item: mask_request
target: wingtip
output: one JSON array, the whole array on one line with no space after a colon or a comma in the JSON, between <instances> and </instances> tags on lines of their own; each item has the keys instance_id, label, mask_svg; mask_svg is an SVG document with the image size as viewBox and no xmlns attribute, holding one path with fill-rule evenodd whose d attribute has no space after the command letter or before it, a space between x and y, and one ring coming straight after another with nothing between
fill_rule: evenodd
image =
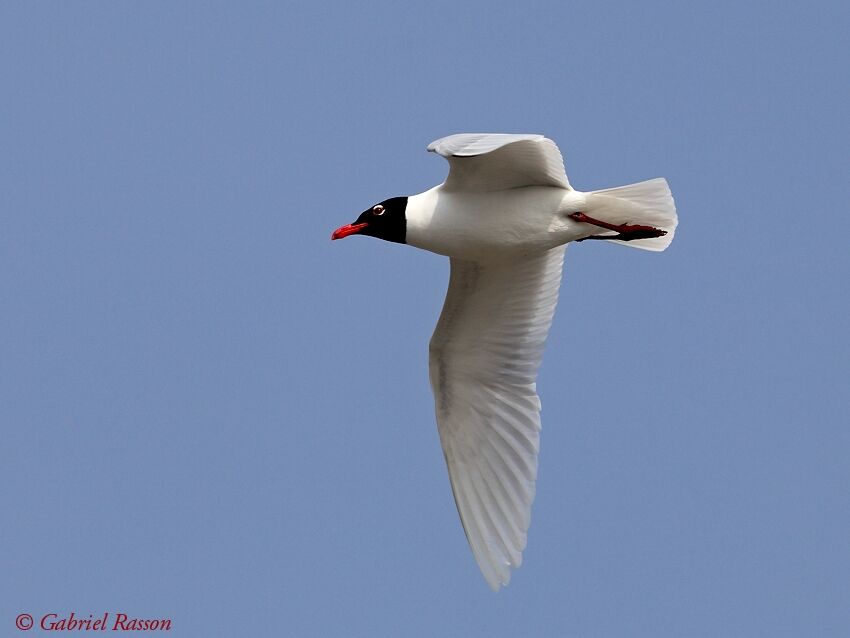
<instances>
[{"instance_id":1,"label":"wingtip","mask_svg":"<svg viewBox=\"0 0 850 638\"><path fill-rule=\"evenodd\" d=\"M503 588L508 586L510 582L511 577L511 573L509 569L508 575L503 578L498 578L493 580L489 579L486 579L489 587L494 593L498 594Z\"/></svg>"}]
</instances>

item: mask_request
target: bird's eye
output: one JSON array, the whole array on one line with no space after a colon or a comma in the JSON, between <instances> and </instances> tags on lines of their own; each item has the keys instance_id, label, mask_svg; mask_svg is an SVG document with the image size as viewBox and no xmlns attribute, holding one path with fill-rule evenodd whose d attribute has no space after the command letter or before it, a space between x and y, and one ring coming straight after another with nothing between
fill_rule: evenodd
<instances>
[{"instance_id":1,"label":"bird's eye","mask_svg":"<svg viewBox=\"0 0 850 638\"><path fill-rule=\"evenodd\" d=\"M375 215L379 216L384 214L385 210L383 206L381 205L375 205L372 210L372 214Z\"/></svg>"}]
</instances>

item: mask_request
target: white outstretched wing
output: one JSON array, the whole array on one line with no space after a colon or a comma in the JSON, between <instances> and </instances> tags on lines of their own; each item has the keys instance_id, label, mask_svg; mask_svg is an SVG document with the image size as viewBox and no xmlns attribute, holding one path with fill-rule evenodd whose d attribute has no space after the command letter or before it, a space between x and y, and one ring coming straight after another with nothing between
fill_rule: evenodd
<instances>
[{"instance_id":1,"label":"white outstretched wing","mask_svg":"<svg viewBox=\"0 0 850 638\"><path fill-rule=\"evenodd\" d=\"M560 151L553 141L541 135L529 134L456 134L433 141L426 149L445 157L449 161L450 171L443 187L447 189L478 192L500 190L525 186L552 186L570 189Z\"/></svg>"},{"instance_id":2,"label":"white outstretched wing","mask_svg":"<svg viewBox=\"0 0 850 638\"><path fill-rule=\"evenodd\" d=\"M443 310L430 344L430 377L435 399L438 427L457 507L468 541L486 581L495 590L509 582L512 568L520 567L535 490L540 421L535 379L558 298L565 249L564 245L537 255L485 264L451 258L450 283Z\"/></svg>"}]
</instances>

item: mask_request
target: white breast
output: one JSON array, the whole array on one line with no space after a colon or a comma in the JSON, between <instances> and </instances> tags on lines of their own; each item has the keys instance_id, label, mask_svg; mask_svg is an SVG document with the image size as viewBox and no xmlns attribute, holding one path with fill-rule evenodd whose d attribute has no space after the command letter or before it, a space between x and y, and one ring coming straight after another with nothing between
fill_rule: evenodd
<instances>
[{"instance_id":1,"label":"white breast","mask_svg":"<svg viewBox=\"0 0 850 638\"><path fill-rule=\"evenodd\" d=\"M580 210L584 200L584 193L555 187L542 187L536 186L486 192L468 192L448 191L439 186L417 195L409 197L406 211L408 244L440 254L471 260L487 260L496 256L545 250L586 235L586 227L566 217L570 213Z\"/></svg>"}]
</instances>

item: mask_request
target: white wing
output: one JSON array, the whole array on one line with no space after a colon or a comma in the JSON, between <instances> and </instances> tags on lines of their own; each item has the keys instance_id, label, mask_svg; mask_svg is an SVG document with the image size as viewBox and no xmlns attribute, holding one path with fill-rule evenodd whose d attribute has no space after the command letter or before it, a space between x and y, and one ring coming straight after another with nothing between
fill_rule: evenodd
<instances>
[{"instance_id":1,"label":"white wing","mask_svg":"<svg viewBox=\"0 0 850 638\"><path fill-rule=\"evenodd\" d=\"M561 246L542 254L494 263L481 264L452 258L450 282L444 307L430 345L430 376L435 399L438 427L457 507L471 549L488 584L495 590L509 582L511 568L520 567L535 490L540 422L540 405L535 382L558 297L565 247Z\"/></svg>"},{"instance_id":2,"label":"white wing","mask_svg":"<svg viewBox=\"0 0 850 638\"><path fill-rule=\"evenodd\" d=\"M426 149L449 159L450 171L444 185L445 189L470 191L489 191L528 186L553 186L570 189L561 154L556 144L542 135L526 134L458 134L442 138L431 143Z\"/></svg>"}]
</instances>

